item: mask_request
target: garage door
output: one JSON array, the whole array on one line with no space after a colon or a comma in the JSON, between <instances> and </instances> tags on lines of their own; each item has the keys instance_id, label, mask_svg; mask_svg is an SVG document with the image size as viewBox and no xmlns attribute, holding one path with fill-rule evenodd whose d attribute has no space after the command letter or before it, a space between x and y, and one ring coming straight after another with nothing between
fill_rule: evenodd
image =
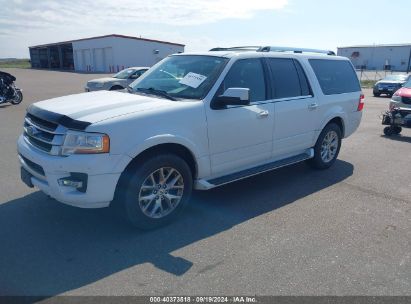
<instances>
[{"instance_id":1,"label":"garage door","mask_svg":"<svg viewBox=\"0 0 411 304\"><path fill-rule=\"evenodd\" d=\"M113 56L112 49L111 47L106 47L108 48L104 48L104 70L107 72L114 72L113 60Z\"/></svg>"},{"instance_id":2,"label":"garage door","mask_svg":"<svg viewBox=\"0 0 411 304\"><path fill-rule=\"evenodd\" d=\"M104 56L104 49L102 48L97 48L95 49L94 50L94 70L98 72L103 72L105 71Z\"/></svg>"}]
</instances>

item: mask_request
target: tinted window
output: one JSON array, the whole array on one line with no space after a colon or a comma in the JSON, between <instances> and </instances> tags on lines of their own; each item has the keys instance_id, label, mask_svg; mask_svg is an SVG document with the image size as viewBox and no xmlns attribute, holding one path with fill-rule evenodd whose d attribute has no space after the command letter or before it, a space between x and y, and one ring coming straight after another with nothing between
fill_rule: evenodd
<instances>
[{"instance_id":1,"label":"tinted window","mask_svg":"<svg viewBox=\"0 0 411 304\"><path fill-rule=\"evenodd\" d=\"M265 83L263 69L260 59L243 59L245 60L240 60L234 63L226 76L222 85L223 87L223 92L229 88L250 88L250 102L261 101L266 100Z\"/></svg>"},{"instance_id":2,"label":"tinted window","mask_svg":"<svg viewBox=\"0 0 411 304\"><path fill-rule=\"evenodd\" d=\"M297 71L300 80L301 90L301 95L304 96L312 95L311 89L307 78L305 73L301 66L301 65L298 61L294 61Z\"/></svg>"},{"instance_id":3,"label":"tinted window","mask_svg":"<svg viewBox=\"0 0 411 304\"><path fill-rule=\"evenodd\" d=\"M361 90L359 84L358 79L352 66L348 61L336 60L309 59L309 61L315 73L320 84L322 90L325 95L340 94L342 93L357 92Z\"/></svg>"},{"instance_id":4,"label":"tinted window","mask_svg":"<svg viewBox=\"0 0 411 304\"><path fill-rule=\"evenodd\" d=\"M302 95L302 89L300 83L300 81L296 67L292 59L272 58L268 58L268 60L271 72L272 78L275 98L279 98L296 97Z\"/></svg>"}]
</instances>

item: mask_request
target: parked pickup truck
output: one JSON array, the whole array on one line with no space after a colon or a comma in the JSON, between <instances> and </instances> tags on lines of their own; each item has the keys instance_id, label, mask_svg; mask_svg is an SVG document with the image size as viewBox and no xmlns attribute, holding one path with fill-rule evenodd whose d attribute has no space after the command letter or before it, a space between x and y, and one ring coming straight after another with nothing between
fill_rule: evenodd
<instances>
[{"instance_id":1,"label":"parked pickup truck","mask_svg":"<svg viewBox=\"0 0 411 304\"><path fill-rule=\"evenodd\" d=\"M21 165L21 179L30 187L34 186L60 202L83 208L97 208L117 205L130 223L144 229L151 229L165 224L176 218L188 203L193 189L206 190L284 166L303 161L318 169L328 169L337 158L343 138L350 136L359 126L362 114L363 98L358 79L349 59L328 54L319 54L282 49L281 51L236 51L224 50L201 53L172 55L161 61L129 86L129 92L102 91L66 96L34 103L28 108L24 123L24 133L18 138L18 154Z\"/></svg>"}]
</instances>

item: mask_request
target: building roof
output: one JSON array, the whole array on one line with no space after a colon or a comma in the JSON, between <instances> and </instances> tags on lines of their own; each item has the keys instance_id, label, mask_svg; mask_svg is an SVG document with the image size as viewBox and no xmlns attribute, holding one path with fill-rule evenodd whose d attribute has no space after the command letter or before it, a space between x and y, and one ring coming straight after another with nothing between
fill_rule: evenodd
<instances>
[{"instance_id":1,"label":"building roof","mask_svg":"<svg viewBox=\"0 0 411 304\"><path fill-rule=\"evenodd\" d=\"M115 34L110 34L108 35L98 36L86 38L72 40L60 42L51 43L47 44L31 46L28 48L44 47L57 45L62 44L66 44L74 42L90 40L104 38L112 37L117 38L121 38L138 40L166 44L174 45L184 47L186 46L183 44L174 43L165 41L149 39L145 38L130 36Z\"/></svg>"},{"instance_id":2,"label":"building roof","mask_svg":"<svg viewBox=\"0 0 411 304\"><path fill-rule=\"evenodd\" d=\"M406 43L402 44L383 44L365 45L355 45L351 46L337 47L338 49L349 48L366 48L383 47L411 47L411 43Z\"/></svg>"}]
</instances>

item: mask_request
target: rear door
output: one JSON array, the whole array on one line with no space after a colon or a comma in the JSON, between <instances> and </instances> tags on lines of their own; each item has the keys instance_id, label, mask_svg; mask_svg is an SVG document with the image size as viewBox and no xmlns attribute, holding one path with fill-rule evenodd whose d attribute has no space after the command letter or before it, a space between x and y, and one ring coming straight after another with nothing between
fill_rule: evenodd
<instances>
[{"instance_id":1,"label":"rear door","mask_svg":"<svg viewBox=\"0 0 411 304\"><path fill-rule=\"evenodd\" d=\"M274 123L273 146L273 157L287 156L291 153L297 153L313 146L315 131L318 121L318 109L319 105L316 96L314 96L309 82L301 65L296 59L290 58L277 58L267 57L267 61L270 72L271 80L272 93L274 97L275 112Z\"/></svg>"}]
</instances>

